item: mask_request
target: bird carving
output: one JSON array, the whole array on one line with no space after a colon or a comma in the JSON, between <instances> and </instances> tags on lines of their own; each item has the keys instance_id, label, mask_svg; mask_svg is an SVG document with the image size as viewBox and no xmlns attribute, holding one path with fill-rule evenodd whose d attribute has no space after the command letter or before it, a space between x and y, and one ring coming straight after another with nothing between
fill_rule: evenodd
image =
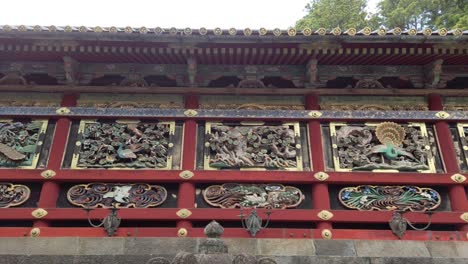
<instances>
[{"instance_id":1,"label":"bird carving","mask_svg":"<svg viewBox=\"0 0 468 264\"><path fill-rule=\"evenodd\" d=\"M122 159L133 159L137 158L136 154L130 149L123 149L123 145L121 142L117 151L118 157Z\"/></svg>"},{"instance_id":2,"label":"bird carving","mask_svg":"<svg viewBox=\"0 0 468 264\"><path fill-rule=\"evenodd\" d=\"M394 160L400 156L405 156L411 159L415 160L416 158L410 153L397 146L403 141L405 136L405 132L404 128L400 125L392 122L383 122L376 128L375 132L378 139L382 144L374 146L368 151L367 155L378 153L382 154L386 158L390 160Z\"/></svg>"},{"instance_id":3,"label":"bird carving","mask_svg":"<svg viewBox=\"0 0 468 264\"><path fill-rule=\"evenodd\" d=\"M2 143L0 143L0 152L5 155L8 159L15 161L17 161L25 159L26 157L27 156L22 153L21 153L9 146Z\"/></svg>"}]
</instances>

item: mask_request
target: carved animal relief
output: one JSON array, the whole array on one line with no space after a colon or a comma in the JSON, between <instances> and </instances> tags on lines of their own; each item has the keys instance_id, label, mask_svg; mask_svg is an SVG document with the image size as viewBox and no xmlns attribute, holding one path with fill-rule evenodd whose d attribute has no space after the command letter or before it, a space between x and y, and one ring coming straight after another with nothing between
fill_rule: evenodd
<instances>
[{"instance_id":1,"label":"carved animal relief","mask_svg":"<svg viewBox=\"0 0 468 264\"><path fill-rule=\"evenodd\" d=\"M219 123L207 123L206 129L205 158L204 165L205 169L230 169L247 168L295 170L302 170L302 159L300 150L301 146L299 141L300 135L298 123L266 126L250 125L227 125Z\"/></svg>"},{"instance_id":2,"label":"carved animal relief","mask_svg":"<svg viewBox=\"0 0 468 264\"><path fill-rule=\"evenodd\" d=\"M43 139L47 128L47 121L29 121L25 122L5 121L0 121L0 166L3 167L32 168L36 168L40 153L41 152Z\"/></svg>"},{"instance_id":3,"label":"carved animal relief","mask_svg":"<svg viewBox=\"0 0 468 264\"><path fill-rule=\"evenodd\" d=\"M9 183L0 183L0 208L5 208L17 206L21 205L29 199L31 191L30 190L27 186L23 185L17 185Z\"/></svg>"},{"instance_id":4,"label":"carved animal relief","mask_svg":"<svg viewBox=\"0 0 468 264\"><path fill-rule=\"evenodd\" d=\"M172 135L174 135L175 126L174 122L142 123L144 122L117 122L109 123L93 121L82 121L80 125L79 135L72 161L72 168L134 168L157 169L170 169L172 165Z\"/></svg>"},{"instance_id":5,"label":"carved animal relief","mask_svg":"<svg viewBox=\"0 0 468 264\"><path fill-rule=\"evenodd\" d=\"M212 206L216 207L225 208L248 207L249 208L269 208L278 209L295 208L305 199L300 189L290 186L284 186L280 184L232 184L214 185L210 186L203 191L203 196L206 202Z\"/></svg>"},{"instance_id":6,"label":"carved animal relief","mask_svg":"<svg viewBox=\"0 0 468 264\"><path fill-rule=\"evenodd\" d=\"M425 124L421 123L398 124L391 122L384 122L378 124L354 125L343 123L330 123L330 130L332 142L334 167L336 171L406 171L429 172L435 172L435 168L434 161L429 142L428 135Z\"/></svg>"},{"instance_id":7,"label":"carved animal relief","mask_svg":"<svg viewBox=\"0 0 468 264\"><path fill-rule=\"evenodd\" d=\"M379 210L377 211L388 210L407 211L422 212L436 209L441 204L441 197L438 192L430 188L423 188L415 186L383 186L361 185L356 187L347 187L340 190L339 195L339 199L342 205L348 208L366 211Z\"/></svg>"},{"instance_id":8,"label":"carved animal relief","mask_svg":"<svg viewBox=\"0 0 468 264\"><path fill-rule=\"evenodd\" d=\"M69 202L74 205L86 208L96 208L100 207L105 208L111 208L115 207L124 208L141 208L156 207L162 204L167 199L167 190L161 186L140 183L134 184L121 184L93 183L91 184L82 184L73 186L68 190L67 197Z\"/></svg>"}]
</instances>

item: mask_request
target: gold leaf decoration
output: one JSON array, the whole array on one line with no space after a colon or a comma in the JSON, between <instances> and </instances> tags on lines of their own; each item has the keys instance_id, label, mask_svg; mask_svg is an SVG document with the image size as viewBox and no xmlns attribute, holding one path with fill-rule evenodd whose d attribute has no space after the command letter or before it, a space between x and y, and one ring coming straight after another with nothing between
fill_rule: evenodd
<instances>
[{"instance_id":1,"label":"gold leaf decoration","mask_svg":"<svg viewBox=\"0 0 468 264\"><path fill-rule=\"evenodd\" d=\"M393 122L383 122L377 126L375 132L377 137L380 142L384 144L387 143L391 143L396 146L401 144L403 141L405 137L405 132L404 128L400 125Z\"/></svg>"}]
</instances>

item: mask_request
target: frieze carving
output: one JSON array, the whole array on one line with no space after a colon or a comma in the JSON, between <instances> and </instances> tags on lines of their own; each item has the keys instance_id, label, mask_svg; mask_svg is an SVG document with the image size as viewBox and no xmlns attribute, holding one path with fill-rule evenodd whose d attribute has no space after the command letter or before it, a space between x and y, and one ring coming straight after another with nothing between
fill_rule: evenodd
<instances>
[{"instance_id":1,"label":"frieze carving","mask_svg":"<svg viewBox=\"0 0 468 264\"><path fill-rule=\"evenodd\" d=\"M205 145L205 158L204 165L205 169L259 168L266 169L302 170L302 161L299 142L300 134L298 123L289 123L281 125L258 125L254 124L250 125L227 125L220 123L207 123L205 132L207 141Z\"/></svg>"},{"instance_id":2,"label":"frieze carving","mask_svg":"<svg viewBox=\"0 0 468 264\"><path fill-rule=\"evenodd\" d=\"M387 104L389 105L381 104L347 104L345 103L341 104L325 103L320 105L321 110L342 111L423 111L428 110L427 105L423 104Z\"/></svg>"},{"instance_id":3,"label":"frieze carving","mask_svg":"<svg viewBox=\"0 0 468 264\"><path fill-rule=\"evenodd\" d=\"M251 103L247 103L245 104L204 104L200 105L201 110L202 109L229 109L250 110L304 110L305 108L304 106L298 105L271 105L259 104Z\"/></svg>"},{"instance_id":4,"label":"frieze carving","mask_svg":"<svg viewBox=\"0 0 468 264\"><path fill-rule=\"evenodd\" d=\"M142 95L136 94L84 94L80 96L78 102L78 106L83 107L110 108L148 108L171 109L180 109L184 108L183 100L181 96L173 95L165 95L167 94L160 95L146 94Z\"/></svg>"},{"instance_id":5,"label":"frieze carving","mask_svg":"<svg viewBox=\"0 0 468 264\"><path fill-rule=\"evenodd\" d=\"M385 88L379 81L372 78L362 78L356 83L354 88L363 89L383 89Z\"/></svg>"},{"instance_id":6,"label":"frieze carving","mask_svg":"<svg viewBox=\"0 0 468 264\"><path fill-rule=\"evenodd\" d=\"M67 198L70 203L76 206L80 206L86 208L111 208L115 207L122 208L141 208L156 207L164 203L167 198L167 192L165 188L161 186L142 183L130 184L95 183L85 184L76 185L70 188L67 193Z\"/></svg>"},{"instance_id":7,"label":"frieze carving","mask_svg":"<svg viewBox=\"0 0 468 264\"><path fill-rule=\"evenodd\" d=\"M24 203L29 199L31 191L30 190L27 186L18 184L6 183L0 183L0 208L6 208L11 207L18 206Z\"/></svg>"},{"instance_id":8,"label":"frieze carving","mask_svg":"<svg viewBox=\"0 0 468 264\"><path fill-rule=\"evenodd\" d=\"M425 97L414 97L410 98L390 96L363 96L358 98L349 96L324 96L320 98L320 110L343 111L427 111L428 109L427 103Z\"/></svg>"},{"instance_id":9,"label":"frieze carving","mask_svg":"<svg viewBox=\"0 0 468 264\"><path fill-rule=\"evenodd\" d=\"M206 188L203 192L204 200L211 206L223 208L266 208L279 209L294 208L300 205L305 198L300 189L290 186L284 186L280 184L242 184L230 183L232 184L213 185Z\"/></svg>"},{"instance_id":10,"label":"frieze carving","mask_svg":"<svg viewBox=\"0 0 468 264\"><path fill-rule=\"evenodd\" d=\"M330 131L332 139L333 157L334 165L336 171L402 171L435 172L434 160L429 142L427 130L424 123L411 123L402 125L391 122L385 122L381 123L360 125L348 125L345 123L330 123Z\"/></svg>"},{"instance_id":11,"label":"frieze carving","mask_svg":"<svg viewBox=\"0 0 468 264\"><path fill-rule=\"evenodd\" d=\"M43 120L39 120L22 122L9 120L0 121L0 167L32 168L36 168L40 153L41 152L43 139L46 131L48 122Z\"/></svg>"},{"instance_id":12,"label":"frieze carving","mask_svg":"<svg viewBox=\"0 0 468 264\"><path fill-rule=\"evenodd\" d=\"M207 96L201 96L199 106L200 109L227 109L250 110L305 110L304 101L303 97L297 96L256 96L244 97L224 95L213 96L212 94Z\"/></svg>"},{"instance_id":13,"label":"frieze carving","mask_svg":"<svg viewBox=\"0 0 468 264\"><path fill-rule=\"evenodd\" d=\"M388 210L422 212L433 210L439 207L441 203L441 197L439 193L433 189L414 186L383 186L362 185L355 187L347 187L340 190L339 195L339 199L342 205L350 209L355 209L363 211L368 211L377 210L379 211Z\"/></svg>"},{"instance_id":14,"label":"frieze carving","mask_svg":"<svg viewBox=\"0 0 468 264\"><path fill-rule=\"evenodd\" d=\"M140 122L136 120L111 122L101 122L89 120L81 120L78 139L75 149L72 161L72 168L136 168L159 169L171 169L172 165L172 135L174 135L175 126L175 122L156 122L152 123Z\"/></svg>"}]
</instances>

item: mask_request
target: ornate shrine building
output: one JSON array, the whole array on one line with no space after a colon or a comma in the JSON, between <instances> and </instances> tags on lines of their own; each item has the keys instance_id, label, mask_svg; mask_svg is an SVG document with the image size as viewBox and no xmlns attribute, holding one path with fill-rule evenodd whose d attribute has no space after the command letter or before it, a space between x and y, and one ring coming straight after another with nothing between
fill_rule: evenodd
<instances>
[{"instance_id":1,"label":"ornate shrine building","mask_svg":"<svg viewBox=\"0 0 468 264\"><path fill-rule=\"evenodd\" d=\"M233 263L314 263L332 256L341 256L344 263L388 263L384 258L417 258L418 263L436 263L437 257L448 263L464 263L468 258L468 81L468 31L442 29L437 31L349 29L288 30L142 28L47 26L4 26L0 27L0 245L1 263L34 263L43 257L44 263L100 263L92 256L116 263L167 263L179 251L209 253L202 242L205 228L213 219L221 225L230 251L272 258ZM214 223L205 233L214 240L222 233ZM204 262L200 259L175 263L229 263L225 262ZM158 260L149 260L156 255L163 256Z\"/></svg>"}]
</instances>

